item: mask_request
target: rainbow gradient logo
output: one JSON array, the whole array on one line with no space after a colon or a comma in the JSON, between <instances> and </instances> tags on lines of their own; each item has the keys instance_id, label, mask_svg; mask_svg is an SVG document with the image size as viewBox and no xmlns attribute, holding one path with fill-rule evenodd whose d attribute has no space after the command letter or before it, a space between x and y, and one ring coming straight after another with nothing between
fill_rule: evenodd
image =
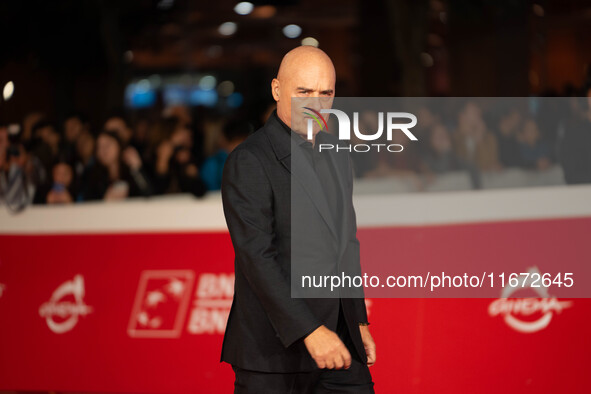
<instances>
[{"instance_id":1,"label":"rainbow gradient logo","mask_svg":"<svg viewBox=\"0 0 591 394\"><path fill-rule=\"evenodd\" d=\"M306 115L310 116L319 125L321 130L325 131L329 130L326 122L323 116L317 111L312 108L308 107L302 107L306 110L310 112L308 112L304 111L303 114Z\"/></svg>"},{"instance_id":2,"label":"rainbow gradient logo","mask_svg":"<svg viewBox=\"0 0 591 394\"><path fill-rule=\"evenodd\" d=\"M319 111L309 107L303 107L303 114L307 116L307 140L313 140L314 136L313 126L315 121L322 131L328 131L327 122L322 114L331 115L335 115L338 126L338 139L351 141L352 135L352 131L358 141L377 141L385 132L387 141L392 141L394 132L399 131L404 133L409 140L414 141L418 141L417 137L409 130L417 124L417 118L414 114L406 112L378 112L378 129L373 133L366 134L359 129L359 112L353 112L353 122L351 122L348 114L343 111L336 109L322 109ZM383 149L394 153L403 151L404 146L400 144L372 143L370 144L362 143L352 144L345 146L323 143L319 145L319 151L335 149L336 151L343 150L353 151L362 153L376 150L379 152ZM398 119L403 119L407 121L399 123Z\"/></svg>"}]
</instances>

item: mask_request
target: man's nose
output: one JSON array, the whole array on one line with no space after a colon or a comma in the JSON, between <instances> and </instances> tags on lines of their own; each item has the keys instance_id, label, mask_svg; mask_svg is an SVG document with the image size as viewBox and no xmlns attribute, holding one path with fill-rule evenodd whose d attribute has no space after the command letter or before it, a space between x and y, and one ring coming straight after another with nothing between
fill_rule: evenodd
<instances>
[{"instance_id":1,"label":"man's nose","mask_svg":"<svg viewBox=\"0 0 591 394\"><path fill-rule=\"evenodd\" d=\"M305 106L314 110L319 111L324 108L323 107L320 98L319 94L316 92L314 92L307 98Z\"/></svg>"}]
</instances>

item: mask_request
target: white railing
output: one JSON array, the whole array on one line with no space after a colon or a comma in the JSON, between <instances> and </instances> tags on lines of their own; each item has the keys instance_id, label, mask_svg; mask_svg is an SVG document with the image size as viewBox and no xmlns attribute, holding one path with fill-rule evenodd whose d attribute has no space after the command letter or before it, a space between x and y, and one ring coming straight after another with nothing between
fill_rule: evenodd
<instances>
[{"instance_id":1,"label":"white railing","mask_svg":"<svg viewBox=\"0 0 591 394\"><path fill-rule=\"evenodd\" d=\"M591 217L591 185L581 185L471 191L454 191L443 193L380 193L376 194L358 193L354 195L358 227L422 225L555 218ZM0 234L31 234L133 232L216 231L227 231L219 192L213 193L201 200L188 195L179 195L149 198L134 198L119 202L96 202L58 206L30 206L22 213L12 214L4 207L0 207Z\"/></svg>"}]
</instances>

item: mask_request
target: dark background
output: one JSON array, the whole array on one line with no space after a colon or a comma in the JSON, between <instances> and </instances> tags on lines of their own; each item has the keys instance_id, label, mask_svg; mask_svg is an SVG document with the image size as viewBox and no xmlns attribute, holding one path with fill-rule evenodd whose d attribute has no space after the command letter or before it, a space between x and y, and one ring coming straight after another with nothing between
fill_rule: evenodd
<instances>
[{"instance_id":1,"label":"dark background","mask_svg":"<svg viewBox=\"0 0 591 394\"><path fill-rule=\"evenodd\" d=\"M90 0L5 0L0 3L0 87L13 80L15 88L13 97L7 103L0 98L0 122L18 122L30 111L41 111L58 120L73 110L83 111L95 123L100 123L111 110L125 106L125 90L128 83L151 76L214 75L218 82L229 79L244 98L240 110L261 112L271 101L269 84L284 53L298 45L304 37L315 37L334 62L338 73L337 96L497 96L570 95L586 80L591 59L591 2L572 0L433 0L393 1L325 0L254 1L255 10L245 17L233 11L236 1L143 0L129 1ZM283 26L294 23L302 27L302 34L297 38L287 38L282 32ZM222 36L217 26L229 21L237 23L237 32L230 36ZM160 90L152 109L164 107Z\"/></svg>"}]
</instances>

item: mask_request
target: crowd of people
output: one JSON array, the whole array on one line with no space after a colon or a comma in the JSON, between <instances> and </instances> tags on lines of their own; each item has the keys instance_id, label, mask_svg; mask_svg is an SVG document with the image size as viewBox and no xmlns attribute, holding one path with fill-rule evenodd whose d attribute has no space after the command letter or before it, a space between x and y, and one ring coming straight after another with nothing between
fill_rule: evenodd
<instances>
[{"instance_id":1,"label":"crowd of people","mask_svg":"<svg viewBox=\"0 0 591 394\"><path fill-rule=\"evenodd\" d=\"M160 195L174 193L189 193L198 197L205 195L207 191L219 189L224 161L230 151L249 135L253 127L245 120L233 119L224 123L212 116L207 117L209 122L194 123L190 111L185 107L172 107L152 122L144 117L133 123L128 120L124 112L114 112L99 127L90 124L86 116L80 113L71 113L59 124L51 123L40 113L32 113L26 116L21 124L0 125L0 191L6 201L12 201L16 195L25 195L26 199L36 204L61 204L101 200L120 200L128 197Z\"/></svg>"},{"instance_id":2,"label":"crowd of people","mask_svg":"<svg viewBox=\"0 0 591 394\"><path fill-rule=\"evenodd\" d=\"M223 167L228 154L256 128L253 122L238 118L228 119L218 116L195 119L187 107L171 107L153 121L142 117L131 123L123 112L112 113L101 125L92 125L82 113L71 113L59 124L49 122L42 113L31 113L18 125L0 125L0 200L28 202L38 204L63 204L99 200L120 200L128 197L186 193L199 197L220 188ZM543 107L524 111L512 105L492 111L473 100L464 101L452 114L433 105L426 105L415 110L419 122L413 131L420 142L411 141L401 133L394 133L392 143L403 145L403 152L394 154L384 151L374 154L352 152L355 176L359 178L404 177L425 179L455 171L467 171L471 176L474 188L478 188L480 174L511 168L544 171L555 165L562 165L566 183L590 183L591 179L591 112L587 96L591 96L591 84L579 96L546 102L556 104L551 108ZM376 111L365 111L360 114L360 129L375 130L377 126ZM272 107L267 109L259 124L270 114Z\"/></svg>"},{"instance_id":3,"label":"crowd of people","mask_svg":"<svg viewBox=\"0 0 591 394\"><path fill-rule=\"evenodd\" d=\"M419 141L411 141L402 133L393 133L391 142L385 141L379 142L400 144L403 148L402 154L393 154L385 150L376 153L352 152L356 176L362 178L378 178L392 176L412 179L424 184L435 176L456 171L464 171L470 174L473 188L479 188L481 175L487 173L499 173L506 169L515 168L537 172L543 172L560 165L564 172L564 183L591 183L591 97L591 84L576 97L460 99L447 98L432 100L425 105L421 105L414 111L419 121L412 131ZM377 111L367 109L359 114L359 129L375 130L379 128Z\"/></svg>"}]
</instances>

